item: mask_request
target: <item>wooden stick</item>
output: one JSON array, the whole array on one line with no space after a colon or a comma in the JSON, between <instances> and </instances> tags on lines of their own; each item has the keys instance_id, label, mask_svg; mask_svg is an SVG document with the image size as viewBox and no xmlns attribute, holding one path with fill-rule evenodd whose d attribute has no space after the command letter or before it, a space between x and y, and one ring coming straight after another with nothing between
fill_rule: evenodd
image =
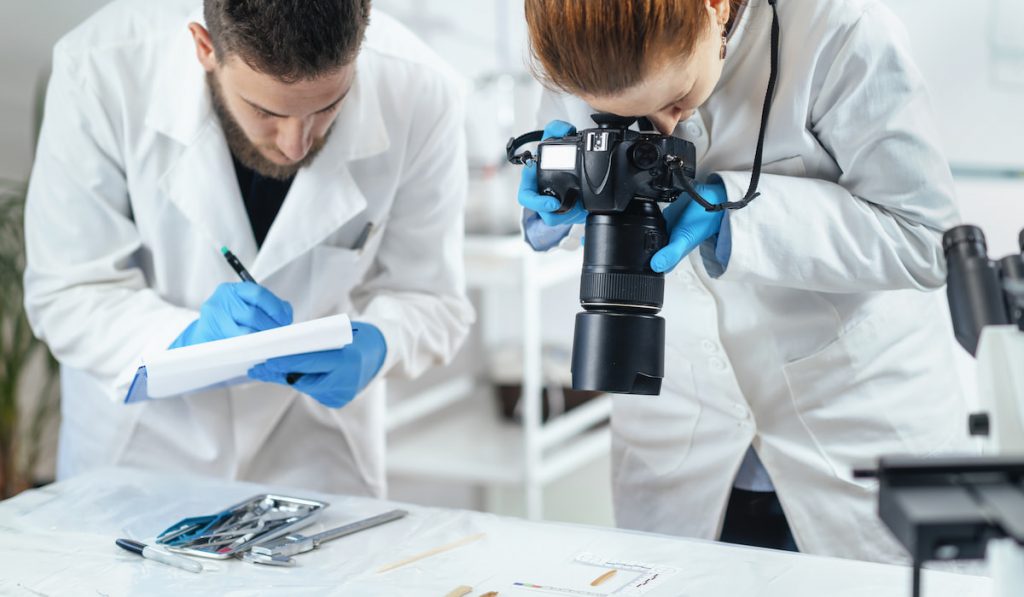
<instances>
[{"instance_id":1,"label":"wooden stick","mask_svg":"<svg viewBox=\"0 0 1024 597\"><path fill-rule=\"evenodd\" d=\"M612 569L605 573L600 576L591 582L591 586L598 586L602 584L609 579L615 575L617 571L616 569Z\"/></svg>"},{"instance_id":2,"label":"wooden stick","mask_svg":"<svg viewBox=\"0 0 1024 597\"><path fill-rule=\"evenodd\" d=\"M440 553L451 550L476 541L486 536L486 533L469 536L464 538L423 552L384 566L378 569L376 573L383 573Z\"/></svg>"},{"instance_id":3,"label":"wooden stick","mask_svg":"<svg viewBox=\"0 0 1024 597\"><path fill-rule=\"evenodd\" d=\"M444 596L446 597L464 597L472 592L472 587L467 586L463 585L456 588L451 591Z\"/></svg>"}]
</instances>

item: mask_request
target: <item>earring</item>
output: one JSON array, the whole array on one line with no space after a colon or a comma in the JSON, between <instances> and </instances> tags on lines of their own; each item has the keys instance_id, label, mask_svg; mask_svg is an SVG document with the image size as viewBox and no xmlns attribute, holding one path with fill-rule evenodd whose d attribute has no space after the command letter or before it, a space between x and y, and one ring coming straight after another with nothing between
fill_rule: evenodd
<instances>
[{"instance_id":1,"label":"earring","mask_svg":"<svg viewBox=\"0 0 1024 597\"><path fill-rule=\"evenodd\" d=\"M727 38L725 33L723 31L722 37L722 41L720 51L720 59L725 60L727 53Z\"/></svg>"}]
</instances>

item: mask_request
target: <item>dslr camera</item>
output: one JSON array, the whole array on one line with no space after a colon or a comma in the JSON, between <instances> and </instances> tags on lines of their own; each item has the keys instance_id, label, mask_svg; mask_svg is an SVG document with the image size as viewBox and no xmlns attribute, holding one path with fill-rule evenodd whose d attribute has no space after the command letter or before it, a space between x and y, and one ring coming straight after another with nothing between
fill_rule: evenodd
<instances>
[{"instance_id":1,"label":"dslr camera","mask_svg":"<svg viewBox=\"0 0 1024 597\"><path fill-rule=\"evenodd\" d=\"M686 140L654 133L647 119L640 119L643 132L630 128L638 119L606 114L593 114L597 126L562 138L541 141L542 131L535 131L510 140L505 150L510 163L538 163L538 192L558 198L562 214L578 203L589 212L585 226L584 261L580 287L580 302L584 310L576 315L572 357L572 388L626 394L659 395L664 372L665 321L658 314L663 306L664 277L650 268L651 257L669 242L669 234L659 203L675 202L683 192L693 192L692 180L695 175L695 146ZM536 158L529 152L515 153L524 143L538 142Z\"/></svg>"}]
</instances>

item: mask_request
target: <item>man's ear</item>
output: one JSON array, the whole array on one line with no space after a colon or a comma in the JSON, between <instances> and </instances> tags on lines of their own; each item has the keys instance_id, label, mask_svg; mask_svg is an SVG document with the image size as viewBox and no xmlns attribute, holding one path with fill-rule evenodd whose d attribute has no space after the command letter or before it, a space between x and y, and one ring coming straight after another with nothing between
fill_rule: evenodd
<instances>
[{"instance_id":1,"label":"man's ear","mask_svg":"<svg viewBox=\"0 0 1024 597\"><path fill-rule=\"evenodd\" d=\"M200 63L207 72L213 72L217 65L217 59L211 37L208 31L201 25L195 22L190 22L188 28L193 37L196 49L197 58Z\"/></svg>"}]
</instances>

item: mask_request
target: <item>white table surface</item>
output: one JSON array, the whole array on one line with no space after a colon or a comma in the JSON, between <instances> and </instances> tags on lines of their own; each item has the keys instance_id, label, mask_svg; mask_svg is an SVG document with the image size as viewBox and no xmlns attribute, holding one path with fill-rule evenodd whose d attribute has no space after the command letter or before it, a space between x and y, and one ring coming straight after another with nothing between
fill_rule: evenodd
<instances>
[{"instance_id":1,"label":"white table surface","mask_svg":"<svg viewBox=\"0 0 1024 597\"><path fill-rule=\"evenodd\" d=\"M248 595L443 596L459 585L473 586L472 596L497 590L500 597L545 595L511 586L513 581L540 583L570 566L576 555L588 552L605 557L677 568L649 597L687 596L832 597L906 597L910 592L908 568L750 548L611 529L552 523L537 523L475 512L438 509L259 485L109 468L25 493L0 503L0 595L30 596L87 595ZM405 519L330 542L315 551L295 556L299 565L289 568L261 567L234 560L202 560L206 570L196 575L144 559L115 547L114 538L127 537L148 541L169 525L186 516L210 514L250 496L270 490L292 496L322 499L331 503L320 522L303 532L323 530L401 506L411 513ZM924 571L924 597L979 597L990 595L989 579L936 571ZM383 574L375 572L381 566L476 533L487 533L482 540Z\"/></svg>"}]
</instances>

